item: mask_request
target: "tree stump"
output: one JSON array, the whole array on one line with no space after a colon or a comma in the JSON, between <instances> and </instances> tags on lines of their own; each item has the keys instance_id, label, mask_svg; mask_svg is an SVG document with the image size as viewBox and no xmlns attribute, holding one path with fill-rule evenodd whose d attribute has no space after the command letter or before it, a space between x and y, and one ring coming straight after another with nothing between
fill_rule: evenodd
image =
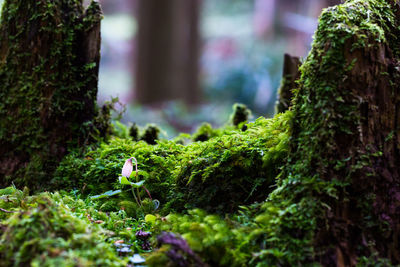
<instances>
[{"instance_id":1,"label":"tree stump","mask_svg":"<svg viewBox=\"0 0 400 267\"><path fill-rule=\"evenodd\" d=\"M323 12L311 51L301 69L302 74L294 102L294 111L292 142L288 165L285 172L292 184L293 199L299 200L307 195L315 199L316 226L314 239L315 257L323 266L354 266L361 257L387 258L394 264L400 264L400 174L400 19L399 1L380 0L351 0L337 7L330 8Z\"/></svg>"},{"instance_id":2,"label":"tree stump","mask_svg":"<svg viewBox=\"0 0 400 267\"><path fill-rule=\"evenodd\" d=\"M99 4L93 0L86 10L80 0L60 0L56 1L40 0L6 0L3 7L0 30L0 184L4 186L13 182L18 185L26 185L35 188L47 185L57 164L68 151L85 143L91 128L91 121L97 113L96 101L100 50L100 21L102 16Z\"/></svg>"},{"instance_id":3,"label":"tree stump","mask_svg":"<svg viewBox=\"0 0 400 267\"><path fill-rule=\"evenodd\" d=\"M281 83L280 87L278 91L278 99L276 107L276 113L280 113L284 112L289 109L290 104L293 96L293 90L297 87L296 82L300 77L300 73L299 68L301 64L300 58L292 56L288 54L285 54L284 57L283 74Z\"/></svg>"}]
</instances>

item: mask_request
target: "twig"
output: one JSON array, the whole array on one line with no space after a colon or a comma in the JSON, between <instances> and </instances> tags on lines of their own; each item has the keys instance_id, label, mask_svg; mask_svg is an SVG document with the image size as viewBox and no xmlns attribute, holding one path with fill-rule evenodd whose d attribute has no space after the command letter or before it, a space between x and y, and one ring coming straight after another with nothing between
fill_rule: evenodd
<instances>
[{"instance_id":1,"label":"twig","mask_svg":"<svg viewBox=\"0 0 400 267\"><path fill-rule=\"evenodd\" d=\"M0 208L0 210L6 213L14 213L18 211L9 211L2 208Z\"/></svg>"},{"instance_id":2,"label":"twig","mask_svg":"<svg viewBox=\"0 0 400 267\"><path fill-rule=\"evenodd\" d=\"M152 199L151 194L150 193L146 187L145 186L141 186L144 188L148 195L150 199L151 201Z\"/></svg>"}]
</instances>

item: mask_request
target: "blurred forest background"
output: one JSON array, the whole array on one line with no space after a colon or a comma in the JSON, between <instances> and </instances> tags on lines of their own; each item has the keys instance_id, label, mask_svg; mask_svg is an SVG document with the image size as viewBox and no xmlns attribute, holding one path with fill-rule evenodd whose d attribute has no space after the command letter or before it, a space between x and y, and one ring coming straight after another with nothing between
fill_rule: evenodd
<instances>
[{"instance_id":1,"label":"blurred forest background","mask_svg":"<svg viewBox=\"0 0 400 267\"><path fill-rule=\"evenodd\" d=\"M100 104L117 96L121 104L120 109L127 109L122 118L122 122L143 125L149 122L156 123L166 130L165 136L174 136L178 131L191 132L201 122L206 121L214 125L222 125L227 119L233 103L238 102L246 104L253 110L255 117L262 115L267 117L273 115L277 91L282 75L283 54L288 53L293 56L305 57L310 48L312 36L317 26L317 19L322 9L340 2L339 0L163 0L100 0L104 14L102 25L102 57L101 61L98 100Z\"/></svg>"}]
</instances>

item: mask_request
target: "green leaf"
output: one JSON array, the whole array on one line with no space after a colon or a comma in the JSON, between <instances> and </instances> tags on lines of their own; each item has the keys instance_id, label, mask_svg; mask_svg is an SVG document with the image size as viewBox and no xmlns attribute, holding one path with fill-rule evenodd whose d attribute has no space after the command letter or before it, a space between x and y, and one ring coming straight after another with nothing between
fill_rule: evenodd
<instances>
[{"instance_id":1,"label":"green leaf","mask_svg":"<svg viewBox=\"0 0 400 267\"><path fill-rule=\"evenodd\" d=\"M140 175L144 177L144 178L148 178L150 176L148 172L141 170L139 170L138 173L138 175Z\"/></svg>"},{"instance_id":2,"label":"green leaf","mask_svg":"<svg viewBox=\"0 0 400 267\"><path fill-rule=\"evenodd\" d=\"M119 179L120 184L127 185L131 185L131 182L124 176L120 176Z\"/></svg>"},{"instance_id":3,"label":"green leaf","mask_svg":"<svg viewBox=\"0 0 400 267\"><path fill-rule=\"evenodd\" d=\"M145 182L145 180L141 180L143 181L140 181L136 183L131 183L132 186L138 188L142 186Z\"/></svg>"},{"instance_id":4,"label":"green leaf","mask_svg":"<svg viewBox=\"0 0 400 267\"><path fill-rule=\"evenodd\" d=\"M135 188L138 188L142 186L145 182L145 180L140 181L136 183L131 182L125 177L124 176L120 176L119 179L120 184L125 185L130 185Z\"/></svg>"},{"instance_id":5,"label":"green leaf","mask_svg":"<svg viewBox=\"0 0 400 267\"><path fill-rule=\"evenodd\" d=\"M121 190L114 190L116 191L114 191L112 190L108 191L102 194L89 197L92 199L99 199L108 197L118 194L122 192Z\"/></svg>"}]
</instances>

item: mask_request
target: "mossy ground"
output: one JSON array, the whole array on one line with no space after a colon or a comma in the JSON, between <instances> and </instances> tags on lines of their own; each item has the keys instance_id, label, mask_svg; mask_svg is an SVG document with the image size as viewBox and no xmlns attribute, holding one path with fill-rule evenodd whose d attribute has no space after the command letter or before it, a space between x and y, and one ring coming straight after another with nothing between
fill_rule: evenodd
<instances>
[{"instance_id":1,"label":"mossy ground","mask_svg":"<svg viewBox=\"0 0 400 267\"><path fill-rule=\"evenodd\" d=\"M120 259L111 243L106 241L113 235L97 224L89 221L89 216L108 218L106 216L94 211L92 207L78 200L73 200L69 197L58 194L43 193L32 197L14 188L2 189L0 197L0 206L7 209L8 218L4 218L4 210L2 214L0 246L0 266L126 266L126 260ZM114 223L123 221L121 217L114 216Z\"/></svg>"},{"instance_id":2,"label":"mossy ground","mask_svg":"<svg viewBox=\"0 0 400 267\"><path fill-rule=\"evenodd\" d=\"M32 212L39 218L37 224L33 225L32 238L39 235L45 226L54 227L47 230L49 236L38 237L35 251L22 251L16 259L23 262L30 253L42 259L47 256L46 262L50 266L61 260L89 260L83 266L93 260L89 254L98 249L95 244L85 247L73 243L75 236L80 234L81 228L70 227L69 220L78 225L95 229L112 230L117 237L112 238L105 233L94 242L111 244L106 240L124 239L128 242L141 242L133 235L140 228L136 220L143 222L142 229L150 229L154 237L167 227L159 222L180 223L179 216L169 215L172 211L184 213L192 208L199 207L207 211L194 210L188 212L193 215L206 216L206 211L220 214L207 217L210 229L215 232L204 229L204 234L223 232L218 235L221 240L215 242L211 240L204 244L205 249L217 242L220 246L219 250L224 251L223 247L235 238L233 234L228 234L235 226L240 226L240 220L234 223L226 223L221 215L245 209L239 206L263 200L271 189L279 169L284 163L288 148L288 122L292 114L288 112L271 119L258 118L254 123L246 123L246 129L228 123L224 129L214 129L219 135L204 142L199 141L181 145L178 139L174 141L160 140L154 145L141 141L135 141L113 137L107 142L94 146L85 153L72 153L63 160L58 169L52 183L60 188L72 190L74 197L65 193L45 194L31 197L13 188L4 189L0 207L4 210L17 213L8 218L13 213L0 213L4 216L1 231L3 238L0 244L9 243L13 248L5 246L0 251L0 258L4 257L4 262L10 263L15 261L5 254L27 245L31 239L16 239L10 243L11 234L25 236L24 232L25 216L29 221ZM148 198L146 192L142 191L143 206L139 207L135 202L129 189L118 184L118 178L125 160L133 156L138 160L139 178L145 180L145 185L153 198L160 201L160 208L155 210L152 202L146 202ZM57 246L57 242L63 243L57 251L72 250L71 255L53 256L41 243ZM122 190L121 194L112 197L93 200L89 197L111 189ZM236 259L227 260L230 255L227 251L211 261L216 263L220 262L235 263ZM98 261L114 259L115 254L111 248L107 253L103 251ZM245 263L250 254L242 253L240 262ZM71 218L63 218L64 212L70 213ZM184 237L194 246L189 234ZM152 218L150 223L144 223L145 214L147 219ZM133 251L144 252L137 245ZM60 232L69 230L70 235L66 236ZM209 223L220 222L219 228ZM99 225L92 223L98 220L104 221ZM129 131L120 125L120 131ZM194 247L194 251L198 252L200 247ZM175 232L180 233L178 229L170 228ZM17 229L14 224L22 225ZM81 195L82 199L77 198L77 194ZM220 205L213 205L217 200ZM58 230L57 225L64 228ZM243 232L240 237L247 236ZM41 202L48 203L41 206ZM64 240L60 240L58 233ZM133 228L127 231L126 227ZM37 262L35 257L32 262Z\"/></svg>"},{"instance_id":3,"label":"mossy ground","mask_svg":"<svg viewBox=\"0 0 400 267\"><path fill-rule=\"evenodd\" d=\"M154 145L141 141L136 142L129 139L112 138L106 143L101 143L98 147L94 147L84 154L72 153L63 160L56 172L53 182L58 187L81 189L84 194L98 194L111 189L124 189L117 182L123 164L126 159L133 157L137 159L139 171L138 176L139 180L145 180L145 185L151 193L152 197L161 201L161 212L181 211L196 207L222 214L236 210L239 205L263 200L273 184L275 178L284 162L288 149L288 121L292 113L288 112L277 116L273 119L260 118L253 123L246 124L246 130L230 125L222 129L212 131L220 133L213 138L204 142L198 141L185 145L180 144L179 140L160 140ZM143 198L147 193L143 192Z\"/></svg>"}]
</instances>

